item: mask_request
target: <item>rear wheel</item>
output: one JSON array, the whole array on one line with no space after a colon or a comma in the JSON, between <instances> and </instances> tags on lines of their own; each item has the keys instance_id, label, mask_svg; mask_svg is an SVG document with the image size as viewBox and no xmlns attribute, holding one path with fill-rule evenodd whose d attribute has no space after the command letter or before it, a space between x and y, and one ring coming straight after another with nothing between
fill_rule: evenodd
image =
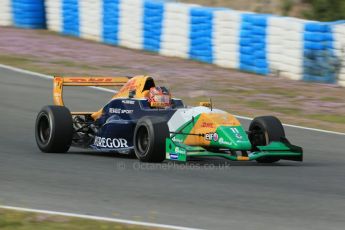
<instances>
[{"instance_id":1,"label":"rear wheel","mask_svg":"<svg viewBox=\"0 0 345 230\"><path fill-rule=\"evenodd\" d=\"M35 128L35 134L36 142L39 148L42 152L53 153L62 153L67 152L71 145L73 133L73 123L71 114L67 107L60 106L45 106L40 111L37 116Z\"/></svg>"},{"instance_id":2,"label":"rear wheel","mask_svg":"<svg viewBox=\"0 0 345 230\"><path fill-rule=\"evenodd\" d=\"M135 154L140 161L147 162L161 162L165 160L165 141L169 134L169 129L166 120L158 117L144 117L139 120L136 126L134 134L134 146Z\"/></svg>"},{"instance_id":3,"label":"rear wheel","mask_svg":"<svg viewBox=\"0 0 345 230\"><path fill-rule=\"evenodd\" d=\"M283 127L282 124L279 119L273 116L262 116L254 119L251 123L249 129L250 133L249 134L249 138L254 149L255 150L257 150L256 146L264 146L269 144L270 142L275 141L281 141L283 137L284 139L285 137L285 132ZM279 161L281 159L274 157L265 157L257 159L257 162L262 163L271 163Z\"/></svg>"}]
</instances>

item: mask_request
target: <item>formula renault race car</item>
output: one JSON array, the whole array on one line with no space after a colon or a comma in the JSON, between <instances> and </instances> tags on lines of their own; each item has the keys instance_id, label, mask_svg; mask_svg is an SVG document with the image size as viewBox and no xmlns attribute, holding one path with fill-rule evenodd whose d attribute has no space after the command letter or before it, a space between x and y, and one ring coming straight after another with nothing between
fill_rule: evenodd
<instances>
[{"instance_id":1,"label":"formula renault race car","mask_svg":"<svg viewBox=\"0 0 345 230\"><path fill-rule=\"evenodd\" d=\"M284 128L279 120L272 116L264 116L255 118L251 123L248 132L243 127L237 118L227 112L213 108L210 102L202 102L196 107L186 107L180 99L171 98L170 92L164 87L158 87L150 76L136 76L131 78L127 77L54 77L53 101L55 105L44 106L37 116L35 130L36 143L42 152L62 153L67 152L71 146L93 149L99 151L116 152L135 155L140 161L149 162L161 162L165 160L186 161L191 157L200 157L204 156L221 157L236 161L246 161L255 160L261 163L272 163L281 159L297 161L302 161L303 155L302 148L291 144L285 136ZM97 112L70 112L68 108L64 106L62 95L64 86L116 86L121 87L107 104Z\"/></svg>"}]
</instances>

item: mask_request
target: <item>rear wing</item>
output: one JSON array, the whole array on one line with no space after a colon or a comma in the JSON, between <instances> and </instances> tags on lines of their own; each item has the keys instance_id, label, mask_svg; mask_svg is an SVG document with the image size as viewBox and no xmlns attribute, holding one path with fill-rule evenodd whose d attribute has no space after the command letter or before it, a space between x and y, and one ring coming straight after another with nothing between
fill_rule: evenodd
<instances>
[{"instance_id":1,"label":"rear wing","mask_svg":"<svg viewBox=\"0 0 345 230\"><path fill-rule=\"evenodd\" d=\"M130 78L131 77L105 77L101 76L93 77L89 76L77 77L68 77L54 76L53 98L54 103L55 105L64 106L63 97L63 87L66 86L122 86L127 83Z\"/></svg>"}]
</instances>

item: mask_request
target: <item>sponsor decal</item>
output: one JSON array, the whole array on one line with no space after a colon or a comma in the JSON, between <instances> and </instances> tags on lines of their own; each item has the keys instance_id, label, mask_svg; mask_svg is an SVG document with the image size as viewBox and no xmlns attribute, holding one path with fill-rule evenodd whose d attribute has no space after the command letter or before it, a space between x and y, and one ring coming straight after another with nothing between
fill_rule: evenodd
<instances>
[{"instance_id":1,"label":"sponsor decal","mask_svg":"<svg viewBox=\"0 0 345 230\"><path fill-rule=\"evenodd\" d=\"M150 106L153 107L167 107L167 103L165 102L150 102Z\"/></svg>"},{"instance_id":2,"label":"sponsor decal","mask_svg":"<svg viewBox=\"0 0 345 230\"><path fill-rule=\"evenodd\" d=\"M128 100L122 100L122 103L127 104L131 104L132 106L135 102L136 101Z\"/></svg>"},{"instance_id":3,"label":"sponsor decal","mask_svg":"<svg viewBox=\"0 0 345 230\"><path fill-rule=\"evenodd\" d=\"M217 133L214 133L213 138L214 141L217 142L219 137Z\"/></svg>"},{"instance_id":4,"label":"sponsor decal","mask_svg":"<svg viewBox=\"0 0 345 230\"><path fill-rule=\"evenodd\" d=\"M114 114L132 114L133 112L133 110L127 110L116 108L109 108L109 113Z\"/></svg>"},{"instance_id":5,"label":"sponsor decal","mask_svg":"<svg viewBox=\"0 0 345 230\"><path fill-rule=\"evenodd\" d=\"M103 78L99 77L95 78L90 78L84 77L86 78L68 78L69 81L77 83L86 82L84 83L91 82L101 82L99 83L106 82L112 82L112 78Z\"/></svg>"},{"instance_id":6,"label":"sponsor decal","mask_svg":"<svg viewBox=\"0 0 345 230\"><path fill-rule=\"evenodd\" d=\"M109 113L116 114L120 114L121 113L121 109L117 108L109 108Z\"/></svg>"},{"instance_id":7,"label":"sponsor decal","mask_svg":"<svg viewBox=\"0 0 345 230\"><path fill-rule=\"evenodd\" d=\"M241 134L239 132L237 128L231 128L232 131L238 139L242 139L243 138Z\"/></svg>"},{"instance_id":8,"label":"sponsor decal","mask_svg":"<svg viewBox=\"0 0 345 230\"><path fill-rule=\"evenodd\" d=\"M232 142L228 141L226 141L222 138L219 138L219 144L226 145L232 145Z\"/></svg>"},{"instance_id":9,"label":"sponsor decal","mask_svg":"<svg viewBox=\"0 0 345 230\"><path fill-rule=\"evenodd\" d=\"M121 113L124 114L132 114L133 112L133 110L121 110Z\"/></svg>"},{"instance_id":10,"label":"sponsor decal","mask_svg":"<svg viewBox=\"0 0 345 230\"><path fill-rule=\"evenodd\" d=\"M170 155L169 153L170 159L177 160L178 159L178 155L174 153L170 153Z\"/></svg>"},{"instance_id":11,"label":"sponsor decal","mask_svg":"<svg viewBox=\"0 0 345 230\"><path fill-rule=\"evenodd\" d=\"M205 136L205 140L210 141L214 140L212 141L217 142L219 137L217 133L206 133Z\"/></svg>"},{"instance_id":12,"label":"sponsor decal","mask_svg":"<svg viewBox=\"0 0 345 230\"><path fill-rule=\"evenodd\" d=\"M175 136L171 139L175 142L180 143L182 143L184 141L180 139Z\"/></svg>"},{"instance_id":13,"label":"sponsor decal","mask_svg":"<svg viewBox=\"0 0 345 230\"><path fill-rule=\"evenodd\" d=\"M238 139L242 139L243 138L240 134L236 134L236 136Z\"/></svg>"},{"instance_id":14,"label":"sponsor decal","mask_svg":"<svg viewBox=\"0 0 345 230\"><path fill-rule=\"evenodd\" d=\"M201 127L206 128L213 128L214 126L214 124L209 122L203 122L201 125Z\"/></svg>"},{"instance_id":15,"label":"sponsor decal","mask_svg":"<svg viewBox=\"0 0 345 230\"><path fill-rule=\"evenodd\" d=\"M107 148L128 148L127 140L123 138L107 138L96 136L94 141L94 145L98 147Z\"/></svg>"},{"instance_id":16,"label":"sponsor decal","mask_svg":"<svg viewBox=\"0 0 345 230\"><path fill-rule=\"evenodd\" d=\"M181 154L182 155L186 154L185 150L176 146L175 149L175 153L177 154Z\"/></svg>"}]
</instances>

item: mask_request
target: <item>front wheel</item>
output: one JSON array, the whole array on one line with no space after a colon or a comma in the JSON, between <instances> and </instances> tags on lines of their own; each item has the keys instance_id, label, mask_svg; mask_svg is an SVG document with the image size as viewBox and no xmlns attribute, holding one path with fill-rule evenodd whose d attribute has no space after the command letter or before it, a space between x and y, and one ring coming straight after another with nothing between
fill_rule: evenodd
<instances>
[{"instance_id":1,"label":"front wheel","mask_svg":"<svg viewBox=\"0 0 345 230\"><path fill-rule=\"evenodd\" d=\"M257 150L256 146L264 146L268 145L271 141L281 141L285 136L285 132L282 124L279 119L273 116L262 116L260 117L256 117L251 123L249 129L249 138L252 145L254 149L254 151ZM281 159L274 157L264 157L257 159L257 162L262 163L273 163L278 161Z\"/></svg>"},{"instance_id":2,"label":"front wheel","mask_svg":"<svg viewBox=\"0 0 345 230\"><path fill-rule=\"evenodd\" d=\"M166 120L158 117L144 117L139 120L136 126L134 133L134 146L135 154L140 161L147 162L161 162L165 160L165 141L169 134L169 129Z\"/></svg>"},{"instance_id":3,"label":"front wheel","mask_svg":"<svg viewBox=\"0 0 345 230\"><path fill-rule=\"evenodd\" d=\"M35 134L36 142L39 148L42 152L53 153L62 153L67 152L71 145L73 133L73 123L71 114L67 107L60 106L45 106L40 111L37 116L35 127Z\"/></svg>"}]
</instances>

